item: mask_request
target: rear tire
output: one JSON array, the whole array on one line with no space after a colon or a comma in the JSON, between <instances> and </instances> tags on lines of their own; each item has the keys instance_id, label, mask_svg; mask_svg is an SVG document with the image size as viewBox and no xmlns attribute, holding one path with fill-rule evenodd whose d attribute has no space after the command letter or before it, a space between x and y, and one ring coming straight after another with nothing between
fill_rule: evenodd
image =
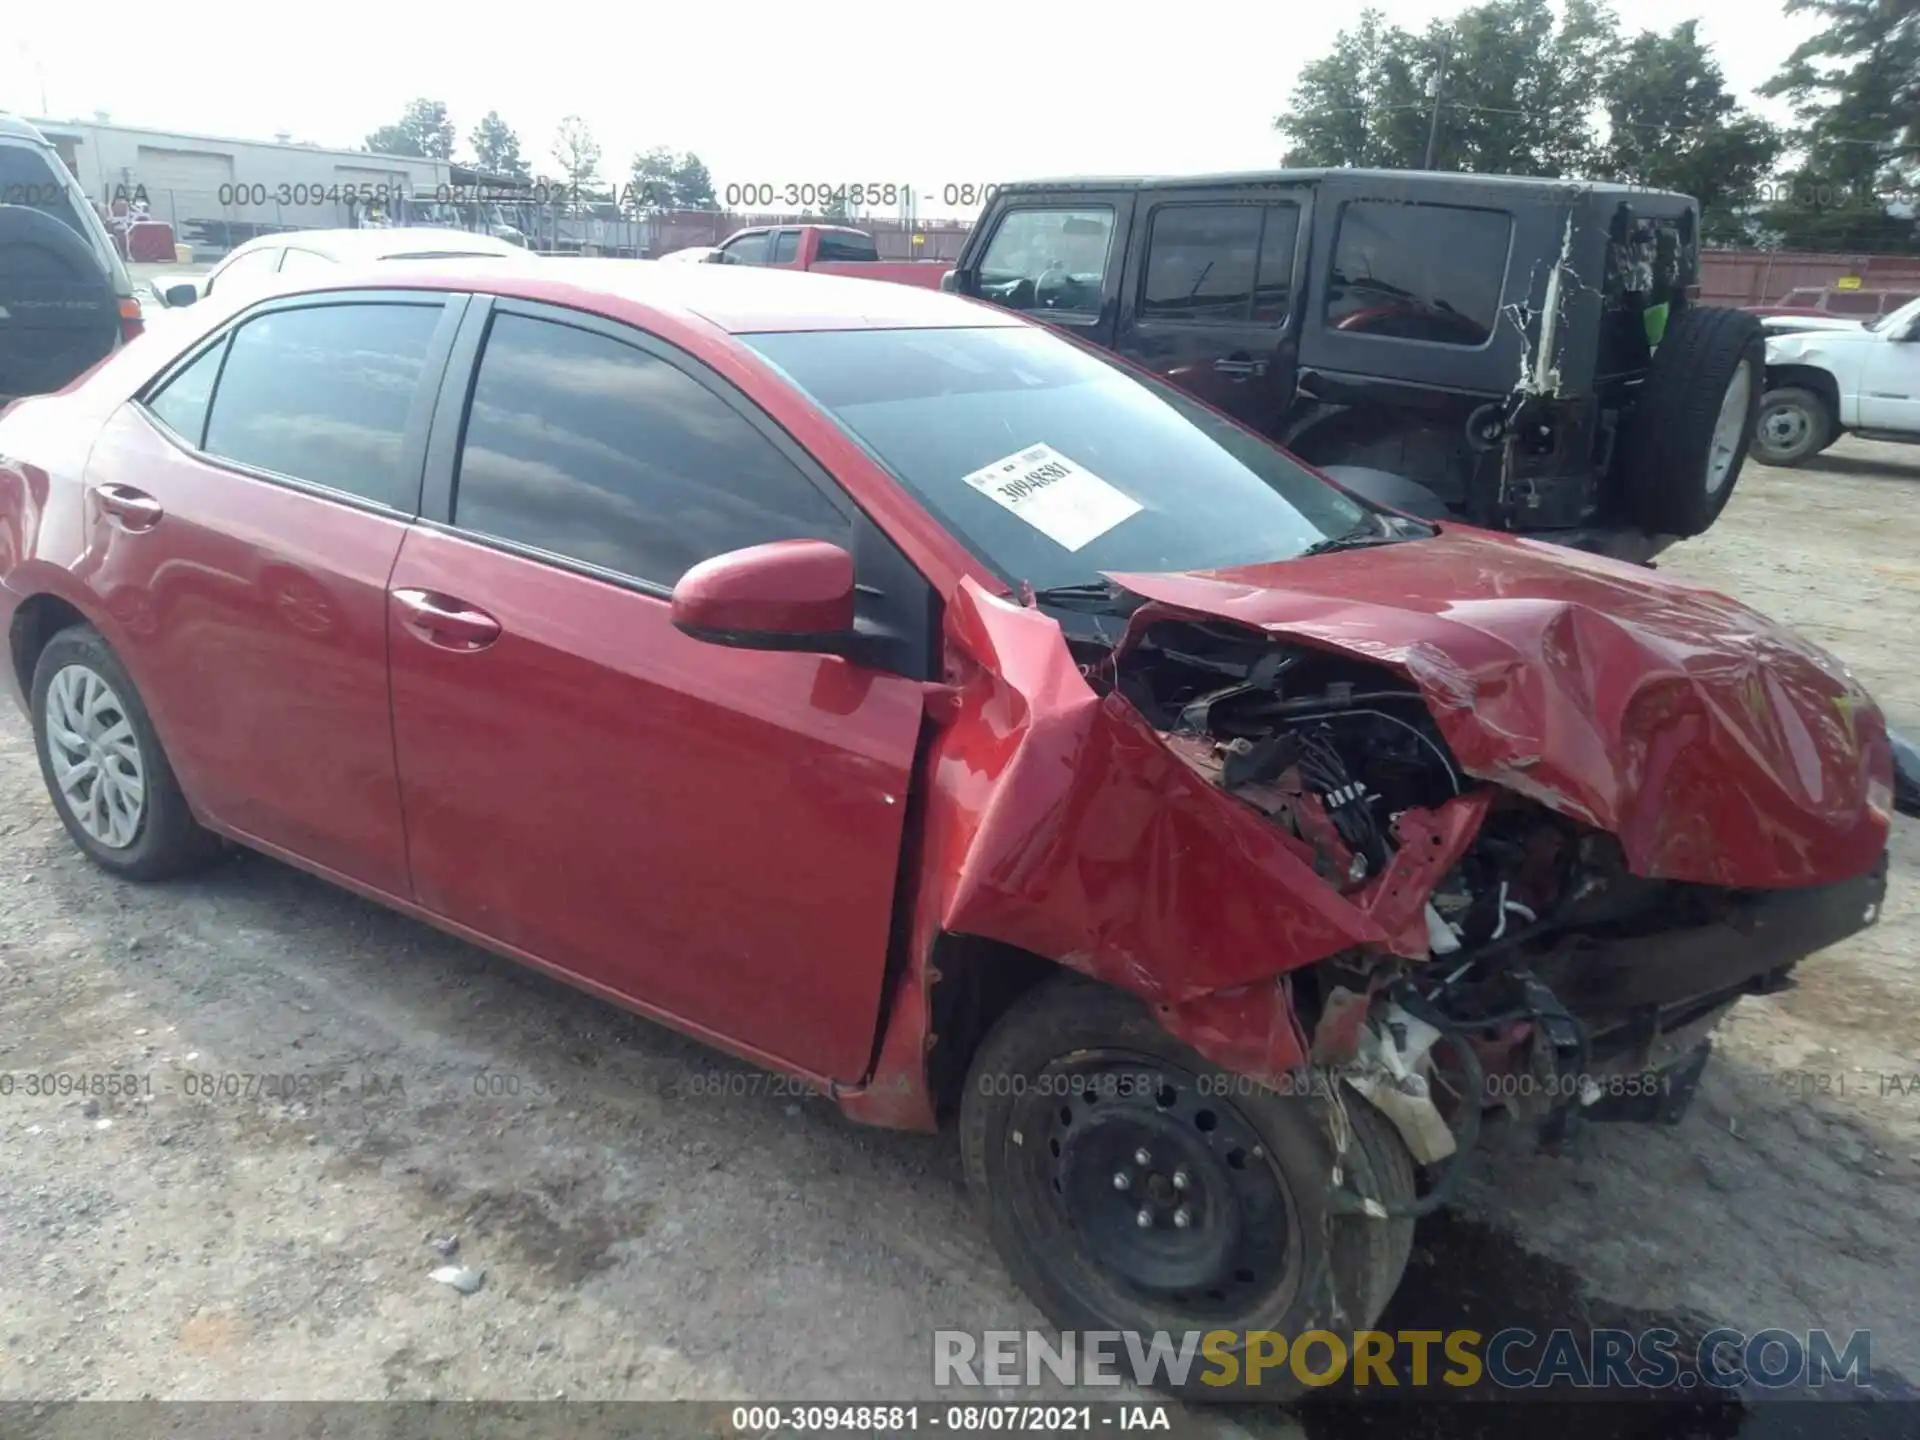
<instances>
[{"instance_id":1,"label":"rear tire","mask_svg":"<svg viewBox=\"0 0 1920 1440\"><path fill-rule=\"evenodd\" d=\"M31 709L36 749L53 806L77 846L96 864L117 876L144 881L168 878L201 866L220 852L220 841L194 820L135 685L104 638L89 625L74 625L55 634L38 657L31 686Z\"/></svg>"},{"instance_id":2,"label":"rear tire","mask_svg":"<svg viewBox=\"0 0 1920 1440\"><path fill-rule=\"evenodd\" d=\"M1034 1302L1061 1331L1134 1331L1148 1347L1156 1330L1170 1332L1177 1349L1185 1332L1240 1331L1229 1351L1240 1357L1246 1331L1271 1331L1290 1338L1313 1328L1347 1331L1371 1326L1400 1280L1410 1249L1413 1222L1335 1213L1330 1204L1335 1158L1326 1096L1286 1096L1219 1068L1163 1030L1135 997L1068 973L1023 995L988 1035L973 1059L961 1108L961 1144L968 1181L1006 1267ZM1413 1201L1412 1163L1396 1133L1356 1093L1343 1095L1353 1134L1340 1163L1348 1187L1391 1207ZM1154 1383L1197 1399L1292 1399L1306 1388L1288 1368L1270 1367L1249 1387L1242 1367L1227 1384L1219 1367L1198 1353L1183 1384L1157 1372Z\"/></svg>"},{"instance_id":3,"label":"rear tire","mask_svg":"<svg viewBox=\"0 0 1920 1440\"><path fill-rule=\"evenodd\" d=\"M1753 458L1763 464L1785 467L1800 465L1832 444L1836 421L1829 406L1816 392L1798 387L1782 387L1763 394L1752 450Z\"/></svg>"},{"instance_id":4,"label":"rear tire","mask_svg":"<svg viewBox=\"0 0 1920 1440\"><path fill-rule=\"evenodd\" d=\"M1617 470L1627 520L1650 534L1690 537L1707 531L1728 503L1755 432L1765 371L1765 337L1758 319L1744 311L1696 306L1674 318L1652 359Z\"/></svg>"}]
</instances>

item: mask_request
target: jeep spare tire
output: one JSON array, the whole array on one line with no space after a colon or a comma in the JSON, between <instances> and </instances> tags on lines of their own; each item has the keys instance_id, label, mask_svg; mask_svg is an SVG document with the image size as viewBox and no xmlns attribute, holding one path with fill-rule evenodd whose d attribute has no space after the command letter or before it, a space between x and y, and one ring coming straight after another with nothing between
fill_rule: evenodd
<instances>
[{"instance_id":1,"label":"jeep spare tire","mask_svg":"<svg viewBox=\"0 0 1920 1440\"><path fill-rule=\"evenodd\" d=\"M1618 471L1627 520L1649 533L1689 537L1707 531L1725 507L1746 458L1758 418L1765 366L1765 335L1759 319L1741 310L1704 307L1685 310L1670 322L1642 385Z\"/></svg>"},{"instance_id":2,"label":"jeep spare tire","mask_svg":"<svg viewBox=\"0 0 1920 1440\"><path fill-rule=\"evenodd\" d=\"M13 397L57 391L112 351L119 337L120 317L112 278L86 241L71 228L46 212L24 206L0 205L0 396Z\"/></svg>"}]
</instances>

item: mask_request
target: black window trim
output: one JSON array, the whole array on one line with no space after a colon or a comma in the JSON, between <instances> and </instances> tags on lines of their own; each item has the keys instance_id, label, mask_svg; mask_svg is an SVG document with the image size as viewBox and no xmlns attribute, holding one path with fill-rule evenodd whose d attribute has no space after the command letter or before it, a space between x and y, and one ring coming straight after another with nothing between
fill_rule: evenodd
<instances>
[{"instance_id":1,"label":"black window trim","mask_svg":"<svg viewBox=\"0 0 1920 1440\"><path fill-rule=\"evenodd\" d=\"M765 438L850 525L846 547L856 560L857 592L888 607L903 649L901 663L888 668L914 679L938 680L941 601L932 584L886 531L789 431L741 390L691 354L639 327L592 312L555 304L477 293L471 296L439 385L426 449L423 492L415 526L670 604L674 587L519 541L460 527L452 521L458 463L486 339L495 313L547 321L605 336L668 363L705 389ZM921 590L926 619L923 635L908 614L915 596L888 593L868 582L875 571L909 580Z\"/></svg>"},{"instance_id":2,"label":"black window trim","mask_svg":"<svg viewBox=\"0 0 1920 1440\"><path fill-rule=\"evenodd\" d=\"M1267 196L1239 198L1224 197L1200 199L1177 198L1151 201L1146 215L1145 238L1139 269L1141 279L1135 290L1130 320L1135 326L1212 327L1246 328L1260 325L1282 333L1290 327L1301 218L1306 208L1299 199ZM1151 264L1154 232L1161 214L1170 209L1225 208L1230 207L1258 208L1260 217L1246 311L1238 316L1178 316L1152 313L1146 309L1146 277ZM1285 207L1294 210L1294 232L1289 249L1289 297L1285 313L1277 319L1257 318L1254 313L1259 304L1260 282L1270 225L1274 219L1274 210Z\"/></svg>"},{"instance_id":3,"label":"black window trim","mask_svg":"<svg viewBox=\"0 0 1920 1440\"><path fill-rule=\"evenodd\" d=\"M375 514L411 521L419 513L431 418L470 297L462 292L396 288L296 294L267 298L226 319L214 333L201 339L141 386L132 399L141 414L167 440L200 462L243 476ZM215 454L204 449L205 434L227 361L223 353L197 442L180 435L150 408L150 400L184 370L216 346L230 350L231 339L243 325L266 314L294 310L369 303L423 307L438 303L444 308L432 338L402 436L402 473L413 477L413 506L408 510L364 496Z\"/></svg>"},{"instance_id":4,"label":"black window trim","mask_svg":"<svg viewBox=\"0 0 1920 1440\"><path fill-rule=\"evenodd\" d=\"M1334 208L1326 259L1318 284L1318 296L1308 302L1317 315L1318 330L1342 343L1355 342L1401 346L1416 346L1447 354L1472 354L1487 351L1500 336L1518 226L1512 212L1489 204L1468 204L1451 201L1388 201L1368 195L1341 199ZM1355 204L1387 204L1470 211L1498 216L1506 223L1507 235L1501 258L1495 314L1482 343L1470 346L1455 342L1372 334L1362 331L1342 331L1327 322L1331 300L1333 267L1338 257L1338 246L1346 210Z\"/></svg>"}]
</instances>

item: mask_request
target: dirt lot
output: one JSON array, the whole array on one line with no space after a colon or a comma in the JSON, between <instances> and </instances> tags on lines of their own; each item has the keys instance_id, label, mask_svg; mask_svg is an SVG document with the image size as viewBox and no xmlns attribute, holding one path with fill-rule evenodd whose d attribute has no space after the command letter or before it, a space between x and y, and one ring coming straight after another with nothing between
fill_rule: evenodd
<instances>
[{"instance_id":1,"label":"dirt lot","mask_svg":"<svg viewBox=\"0 0 1920 1440\"><path fill-rule=\"evenodd\" d=\"M194 882L145 889L111 882L78 858L50 810L19 716L0 716L0 1074L126 1072L142 1092L97 1100L0 1095L0 1398L119 1397L905 1398L929 1394L932 1330L1033 1324L969 1212L951 1140L869 1132L844 1123L828 1104L760 1092L754 1071L260 857L243 857ZM1901 825L1893 895L1879 929L1808 966L1798 989L1740 1007L1690 1117L1674 1130L1600 1129L1563 1159L1522 1153L1466 1191L1459 1215L1426 1226L1400 1310L1492 1328L1525 1301L1485 1279L1548 1256L1567 1285L1545 1303L1574 1321L1612 1310L1707 1317L1746 1328L1872 1327L1876 1366L1920 1373L1920 826ZM1795 623L1853 664L1899 724L1920 732L1920 452L1847 442L1818 471L1749 470L1723 524L1664 563ZM188 1093L196 1076L330 1073L323 1100ZM441 1259L427 1239L452 1234L485 1287L466 1296L428 1278Z\"/></svg>"}]
</instances>

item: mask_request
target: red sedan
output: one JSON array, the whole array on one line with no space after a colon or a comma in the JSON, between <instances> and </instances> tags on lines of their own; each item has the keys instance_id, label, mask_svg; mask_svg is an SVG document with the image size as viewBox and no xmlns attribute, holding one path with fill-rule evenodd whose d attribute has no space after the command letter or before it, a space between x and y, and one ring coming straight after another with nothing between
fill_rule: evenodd
<instances>
[{"instance_id":1,"label":"red sedan","mask_svg":"<svg viewBox=\"0 0 1920 1440\"><path fill-rule=\"evenodd\" d=\"M1062 1328L1182 1332L1368 1325L1399 1282L1415 1217L1444 1200L1490 1104L1546 1125L1676 1115L1705 1061L1708 1031L1741 995L1786 985L1796 961L1873 922L1883 896L1893 766L1881 714L1839 662L1732 600L1611 561L1372 509L1193 399L1004 311L909 287L733 267L585 262L328 273L293 291L214 300L126 347L62 394L18 402L0 418L0 620L54 805L76 844L110 873L145 881L181 873L235 841L295 864L828 1092L856 1119L929 1129L957 1110L967 1171L1009 1267Z\"/></svg>"}]
</instances>

